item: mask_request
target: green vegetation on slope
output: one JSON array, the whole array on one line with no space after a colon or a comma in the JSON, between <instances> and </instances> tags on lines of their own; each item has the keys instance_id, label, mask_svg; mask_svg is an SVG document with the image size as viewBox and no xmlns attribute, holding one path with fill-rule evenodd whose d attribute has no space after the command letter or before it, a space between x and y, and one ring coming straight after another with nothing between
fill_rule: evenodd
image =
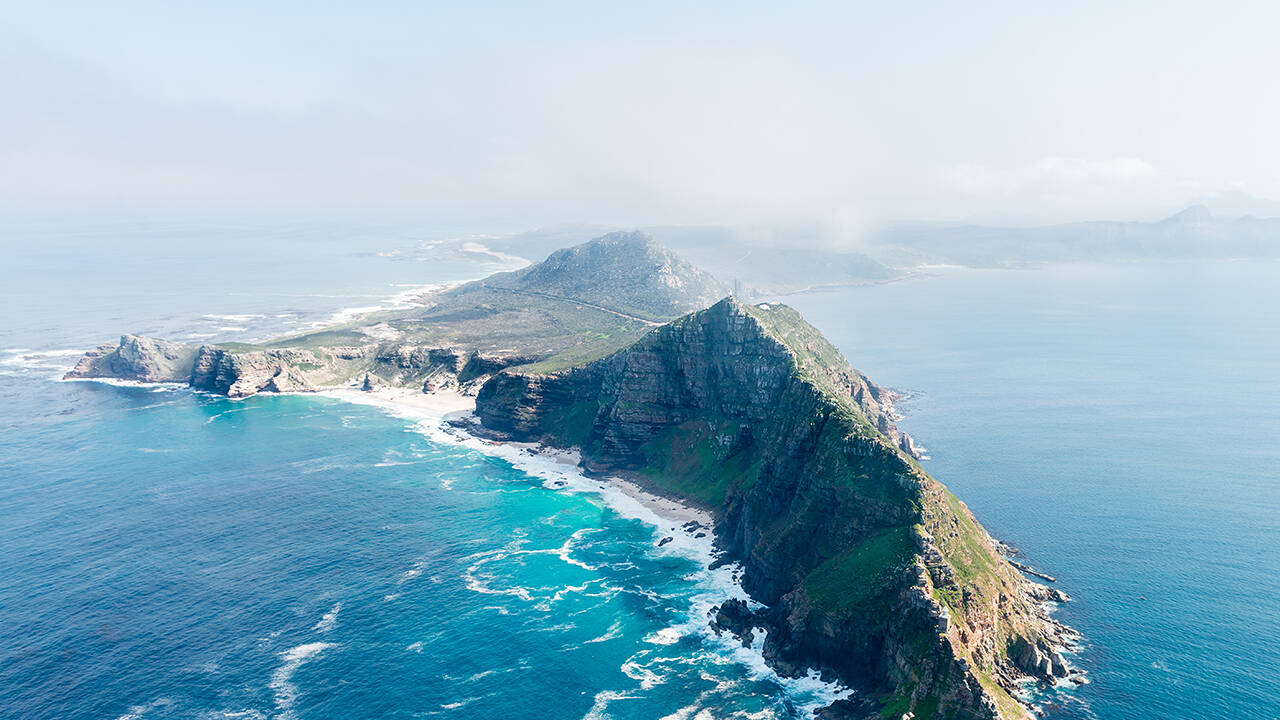
<instances>
[{"instance_id":1,"label":"green vegetation on slope","mask_svg":"<svg viewBox=\"0 0 1280 720\"><path fill-rule=\"evenodd\" d=\"M982 687L1008 717L1023 717L1023 710L1000 685L1011 677L1005 647L1014 638L1039 639L1038 621L1022 593L1020 577L998 554L965 506L909 458L887 434L896 432L876 403L883 392L849 368L842 355L791 308L745 306L731 299L657 329L638 343L588 367L566 370L545 381L528 375L500 380L486 403L502 404L522 428L558 443L578 444L594 467L636 469L656 487L715 510L733 527L725 533L745 568L744 582L763 589L762 602L777 603L789 620L769 640L803 655L808 643L828 643L844 652L887 652L865 665L822 651L818 656L865 682L868 693L882 692L886 710L912 711L919 718L964 712L980 718ZM548 399L573 409L548 411ZM949 617L929 602L930 596L951 611ZM919 561L928 569L923 576L912 566Z\"/></svg>"},{"instance_id":2,"label":"green vegetation on slope","mask_svg":"<svg viewBox=\"0 0 1280 720\"><path fill-rule=\"evenodd\" d=\"M862 540L815 568L805 579L805 588L810 598L820 606L841 612L866 612L871 603L884 599L886 586L901 569L912 562L915 550L911 526L899 526L889 528Z\"/></svg>"},{"instance_id":3,"label":"green vegetation on slope","mask_svg":"<svg viewBox=\"0 0 1280 720\"><path fill-rule=\"evenodd\" d=\"M733 443L744 423L738 421L703 417L670 428L648 443L645 450L648 460L642 474L652 482L670 492L696 501L705 507L720 507L730 487L749 487L757 480L761 465L753 448L734 448Z\"/></svg>"}]
</instances>

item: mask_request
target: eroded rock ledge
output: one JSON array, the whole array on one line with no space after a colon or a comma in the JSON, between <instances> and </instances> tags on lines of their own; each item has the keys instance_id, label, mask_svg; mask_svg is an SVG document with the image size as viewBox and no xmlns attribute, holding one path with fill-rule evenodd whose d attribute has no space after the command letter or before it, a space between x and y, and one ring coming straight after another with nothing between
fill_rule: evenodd
<instances>
[{"instance_id":1,"label":"eroded rock ledge","mask_svg":"<svg viewBox=\"0 0 1280 720\"><path fill-rule=\"evenodd\" d=\"M348 385L377 384L420 387L426 392L450 388L474 392L492 375L507 367L526 364L539 358L520 353L484 353L466 347L432 347L395 343L307 348L234 349L210 345L196 346L125 334L117 344L105 344L87 353L65 377L69 379L107 378L143 382L168 382L188 384L192 388L232 397L245 397L264 392L309 392Z\"/></svg>"}]
</instances>

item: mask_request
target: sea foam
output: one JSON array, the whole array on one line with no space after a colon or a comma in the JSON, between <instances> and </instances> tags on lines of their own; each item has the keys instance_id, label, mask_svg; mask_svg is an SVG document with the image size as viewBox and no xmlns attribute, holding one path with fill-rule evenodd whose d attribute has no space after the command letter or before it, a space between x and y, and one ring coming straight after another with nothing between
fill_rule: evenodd
<instances>
[{"instance_id":1,"label":"sea foam","mask_svg":"<svg viewBox=\"0 0 1280 720\"><path fill-rule=\"evenodd\" d=\"M693 560L700 569L687 578L697 586L682 622L655 632L645 639L656 646L673 645L685 636L696 635L723 656L743 667L753 679L769 681L783 688L804 716L839 699L850 697L853 691L839 683L822 680L816 672L797 678L781 676L768 666L762 651L766 633L757 630L753 644L746 648L734 638L717 635L707 621L712 610L729 599L741 599L754 609L762 606L747 595L739 581L742 569L734 562L713 569L709 567L717 557L712 536L681 528L693 517L709 528L713 522L709 514L668 501L657 503L624 481L589 478L580 471L580 455L572 450L535 449L527 445L490 442L448 426L445 413L399 404L374 397L346 393L334 396L345 401L371 405L400 418L414 422L413 429L433 441L501 458L522 472L541 481L544 488L555 491L587 494L598 497L604 505L623 518L641 521L671 540L660 546L655 542L647 551L656 555L678 556ZM531 589L520 587L493 588L480 570L484 562L500 554L520 551L518 543L499 550L480 554L480 561L467 570L465 581L474 592L493 595L509 595L532 601ZM592 710L583 718L605 717L609 703L631 696L605 690L597 694ZM574 540L573 536L556 552L566 558ZM657 684L656 677L645 675L640 681L642 686ZM629 660L626 669L635 672L640 667Z\"/></svg>"},{"instance_id":2,"label":"sea foam","mask_svg":"<svg viewBox=\"0 0 1280 720\"><path fill-rule=\"evenodd\" d=\"M296 646L278 654L283 663L272 674L269 686L274 694L278 720L293 720L297 717L294 708L299 691L292 678L300 666L318 656L326 650L335 647L335 643L323 642L313 642Z\"/></svg>"}]
</instances>

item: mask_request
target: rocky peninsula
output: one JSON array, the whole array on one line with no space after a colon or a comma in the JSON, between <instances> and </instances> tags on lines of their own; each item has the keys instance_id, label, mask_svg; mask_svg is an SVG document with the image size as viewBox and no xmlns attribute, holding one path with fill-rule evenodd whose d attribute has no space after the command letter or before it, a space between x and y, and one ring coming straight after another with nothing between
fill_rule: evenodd
<instances>
[{"instance_id":1,"label":"rocky peninsula","mask_svg":"<svg viewBox=\"0 0 1280 720\"><path fill-rule=\"evenodd\" d=\"M653 492L710 512L722 562L740 562L744 587L762 610L736 600L720 607L707 622L748 642L759 627L767 631L765 655L785 675L817 669L859 691L822 712L831 717L952 718L1024 718L1031 712L1016 694L1027 677L1050 684L1073 673L1060 650L1074 634L1049 616L1045 603L1065 596L1030 580L1005 558L965 505L919 466L911 439L896 428L889 392L852 368L841 354L790 307L739 302L712 278L639 233L617 233L553 254L544 262L427 297L420 308L373 315L342 326L256 345L183 345L129 335L87 354L67 377L179 382L232 397L339 387L397 387L432 393L446 389L476 396L472 431L497 439L579 449L586 471L628 479Z\"/></svg>"}]
</instances>

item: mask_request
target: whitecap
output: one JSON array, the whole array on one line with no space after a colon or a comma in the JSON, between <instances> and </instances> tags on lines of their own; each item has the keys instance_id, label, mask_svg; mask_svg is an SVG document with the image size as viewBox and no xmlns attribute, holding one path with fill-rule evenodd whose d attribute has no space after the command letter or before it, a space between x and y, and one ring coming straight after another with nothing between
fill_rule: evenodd
<instances>
[{"instance_id":1,"label":"whitecap","mask_svg":"<svg viewBox=\"0 0 1280 720\"><path fill-rule=\"evenodd\" d=\"M598 567L586 563L576 559L572 555L572 551L576 543L587 533L594 530L591 528L583 528L572 533L568 539L560 547L553 551L563 562L590 571L598 570Z\"/></svg>"},{"instance_id":2,"label":"whitecap","mask_svg":"<svg viewBox=\"0 0 1280 720\"><path fill-rule=\"evenodd\" d=\"M472 675L466 679L466 682L477 682L486 678L489 677L511 673L515 670L523 668L521 667L517 667L515 668L507 668L486 670Z\"/></svg>"},{"instance_id":3,"label":"whitecap","mask_svg":"<svg viewBox=\"0 0 1280 720\"><path fill-rule=\"evenodd\" d=\"M246 406L230 409L213 415L206 419L206 424L210 424L222 417L231 414L248 410L252 408L252 406Z\"/></svg>"},{"instance_id":4,"label":"whitecap","mask_svg":"<svg viewBox=\"0 0 1280 720\"><path fill-rule=\"evenodd\" d=\"M461 708L479 699L478 697L467 697L462 700L450 703L440 705L441 708L447 710L453 710Z\"/></svg>"},{"instance_id":5,"label":"whitecap","mask_svg":"<svg viewBox=\"0 0 1280 720\"><path fill-rule=\"evenodd\" d=\"M297 686L293 683L293 677L300 666L318 656L326 650L335 647L335 643L321 642L313 642L294 647L279 654L283 662L272 674L269 685L274 694L278 720L293 720L297 717L293 708L299 693Z\"/></svg>"},{"instance_id":6,"label":"whitecap","mask_svg":"<svg viewBox=\"0 0 1280 720\"><path fill-rule=\"evenodd\" d=\"M714 717L709 709L700 707L701 703L695 703L679 709L673 713L662 717L658 720L713 720ZM747 717L753 717L748 714Z\"/></svg>"},{"instance_id":7,"label":"whitecap","mask_svg":"<svg viewBox=\"0 0 1280 720\"><path fill-rule=\"evenodd\" d=\"M52 375L50 379L58 379L75 365L69 359L84 356L84 349L33 350L25 348L9 348L0 351L6 355L0 359L0 374L14 375L32 373L57 373Z\"/></svg>"},{"instance_id":8,"label":"whitecap","mask_svg":"<svg viewBox=\"0 0 1280 720\"><path fill-rule=\"evenodd\" d=\"M313 628L316 632L326 633L331 631L337 627L337 620L338 614L343 606L342 602L336 602L328 612L326 612Z\"/></svg>"},{"instance_id":9,"label":"whitecap","mask_svg":"<svg viewBox=\"0 0 1280 720\"><path fill-rule=\"evenodd\" d=\"M126 713L119 716L115 720L140 720L151 710L172 705L173 701L171 699L163 697L142 705L131 706Z\"/></svg>"},{"instance_id":10,"label":"whitecap","mask_svg":"<svg viewBox=\"0 0 1280 720\"><path fill-rule=\"evenodd\" d=\"M583 642L583 644L592 644L604 642L621 637L622 633L622 626L621 621L616 621L602 634L589 640Z\"/></svg>"},{"instance_id":11,"label":"whitecap","mask_svg":"<svg viewBox=\"0 0 1280 720\"><path fill-rule=\"evenodd\" d=\"M632 679L637 680L640 684L641 689L648 690L666 681L666 676L659 674L648 668L640 665L631 658L620 666L621 672Z\"/></svg>"},{"instance_id":12,"label":"whitecap","mask_svg":"<svg viewBox=\"0 0 1280 720\"><path fill-rule=\"evenodd\" d=\"M646 636L643 642L660 645L671 645L677 643L684 635L679 628L673 627L667 627L659 630Z\"/></svg>"},{"instance_id":13,"label":"whitecap","mask_svg":"<svg viewBox=\"0 0 1280 720\"><path fill-rule=\"evenodd\" d=\"M582 720L608 720L610 716L606 712L609 705L615 701L629 699L637 699L641 696L627 694L622 692L606 690L596 693L593 699L593 704L590 710L583 716Z\"/></svg>"},{"instance_id":14,"label":"whitecap","mask_svg":"<svg viewBox=\"0 0 1280 720\"><path fill-rule=\"evenodd\" d=\"M249 709L247 710L220 710L208 716L211 720L265 720L266 716L257 710Z\"/></svg>"},{"instance_id":15,"label":"whitecap","mask_svg":"<svg viewBox=\"0 0 1280 720\"><path fill-rule=\"evenodd\" d=\"M396 584L401 585L409 581L422 575L426 566L426 561L418 561L411 568L402 572L397 579Z\"/></svg>"}]
</instances>

